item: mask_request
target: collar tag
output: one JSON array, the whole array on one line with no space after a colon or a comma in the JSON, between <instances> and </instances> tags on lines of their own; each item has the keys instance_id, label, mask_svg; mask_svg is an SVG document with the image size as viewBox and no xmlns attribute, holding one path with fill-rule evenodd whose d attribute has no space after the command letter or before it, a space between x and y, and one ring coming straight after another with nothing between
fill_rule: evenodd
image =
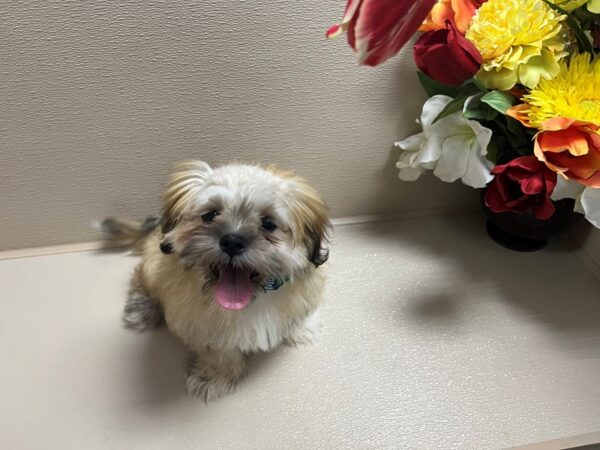
<instances>
[{"instance_id":1,"label":"collar tag","mask_svg":"<svg viewBox=\"0 0 600 450\"><path fill-rule=\"evenodd\" d=\"M278 279L266 279L263 285L265 292L272 291L276 291L284 285L288 280Z\"/></svg>"}]
</instances>

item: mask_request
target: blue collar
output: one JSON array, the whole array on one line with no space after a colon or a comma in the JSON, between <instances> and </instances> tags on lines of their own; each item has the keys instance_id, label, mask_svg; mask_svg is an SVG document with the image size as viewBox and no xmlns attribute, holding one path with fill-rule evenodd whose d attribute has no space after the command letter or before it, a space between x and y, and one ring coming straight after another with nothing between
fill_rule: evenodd
<instances>
[{"instance_id":1,"label":"blue collar","mask_svg":"<svg viewBox=\"0 0 600 450\"><path fill-rule=\"evenodd\" d=\"M263 284L263 288L265 292L272 291L276 291L280 288L287 282L289 281L289 278L284 279L280 278L275 279L271 278L268 278Z\"/></svg>"}]
</instances>

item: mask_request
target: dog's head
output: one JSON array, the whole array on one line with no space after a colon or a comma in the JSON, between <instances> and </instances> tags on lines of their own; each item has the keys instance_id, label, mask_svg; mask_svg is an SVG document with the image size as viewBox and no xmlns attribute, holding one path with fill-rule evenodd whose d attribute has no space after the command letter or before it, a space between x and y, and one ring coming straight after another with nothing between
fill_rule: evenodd
<instances>
[{"instance_id":1,"label":"dog's head","mask_svg":"<svg viewBox=\"0 0 600 450\"><path fill-rule=\"evenodd\" d=\"M161 245L163 251L179 258L184 267L201 269L209 280L215 280L215 295L218 303L226 309L241 309L249 304L255 289L262 289L266 283L292 281L311 267L322 265L328 258L327 233L330 225L326 207L318 192L303 179L290 172L281 171L273 167L264 168L247 165L230 165L214 168L201 161L189 161L180 164L170 178L165 194L161 223L164 239Z\"/></svg>"}]
</instances>

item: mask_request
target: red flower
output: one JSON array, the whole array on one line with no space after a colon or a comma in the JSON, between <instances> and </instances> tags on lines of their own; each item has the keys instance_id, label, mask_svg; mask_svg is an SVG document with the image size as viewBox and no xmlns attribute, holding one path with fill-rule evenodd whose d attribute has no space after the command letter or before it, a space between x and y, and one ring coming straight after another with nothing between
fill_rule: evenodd
<instances>
[{"instance_id":1,"label":"red flower","mask_svg":"<svg viewBox=\"0 0 600 450\"><path fill-rule=\"evenodd\" d=\"M349 45L358 52L359 63L364 65L375 66L382 63L399 52L408 40L412 37L432 8L437 0L348 0L344 16L342 22L331 27L326 34L329 39L347 31Z\"/></svg>"},{"instance_id":2,"label":"red flower","mask_svg":"<svg viewBox=\"0 0 600 450\"><path fill-rule=\"evenodd\" d=\"M447 85L458 86L478 72L482 63L482 57L476 47L457 30L453 22L448 20L446 24L446 29L426 32L416 42L414 48L414 57L416 65L420 70L431 78Z\"/></svg>"},{"instance_id":3,"label":"red flower","mask_svg":"<svg viewBox=\"0 0 600 450\"><path fill-rule=\"evenodd\" d=\"M485 203L493 212L504 212L508 211L517 212L531 211L537 219L544 220L548 219L556 212L550 197L557 183L557 174L549 169L533 155L515 158L507 164L494 167L491 172L496 176L488 185L485 196Z\"/></svg>"}]
</instances>

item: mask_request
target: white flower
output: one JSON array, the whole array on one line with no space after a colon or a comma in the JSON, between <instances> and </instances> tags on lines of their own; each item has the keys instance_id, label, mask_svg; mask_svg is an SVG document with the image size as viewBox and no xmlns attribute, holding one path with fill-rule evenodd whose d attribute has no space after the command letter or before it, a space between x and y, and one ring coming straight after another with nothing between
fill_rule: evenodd
<instances>
[{"instance_id":1,"label":"white flower","mask_svg":"<svg viewBox=\"0 0 600 450\"><path fill-rule=\"evenodd\" d=\"M422 125L423 132L409 137L394 144L402 150L396 166L399 170L399 178L406 181L414 181L426 170L434 170L434 175L446 182L454 182L460 178L464 184L477 188L483 188L493 178L489 171L494 165L485 157L492 134L491 130L482 126L479 122L467 119L463 116L462 111L458 111L433 123L434 120L445 107L452 101L450 97L440 95L432 97L425 102L419 123Z\"/></svg>"},{"instance_id":2,"label":"white flower","mask_svg":"<svg viewBox=\"0 0 600 450\"><path fill-rule=\"evenodd\" d=\"M556 186L551 196L552 200L558 200L566 198L571 198L575 199L575 211L584 214L587 220L596 227L600 229L600 188L594 188L585 186L572 180L566 180L559 174Z\"/></svg>"}]
</instances>

